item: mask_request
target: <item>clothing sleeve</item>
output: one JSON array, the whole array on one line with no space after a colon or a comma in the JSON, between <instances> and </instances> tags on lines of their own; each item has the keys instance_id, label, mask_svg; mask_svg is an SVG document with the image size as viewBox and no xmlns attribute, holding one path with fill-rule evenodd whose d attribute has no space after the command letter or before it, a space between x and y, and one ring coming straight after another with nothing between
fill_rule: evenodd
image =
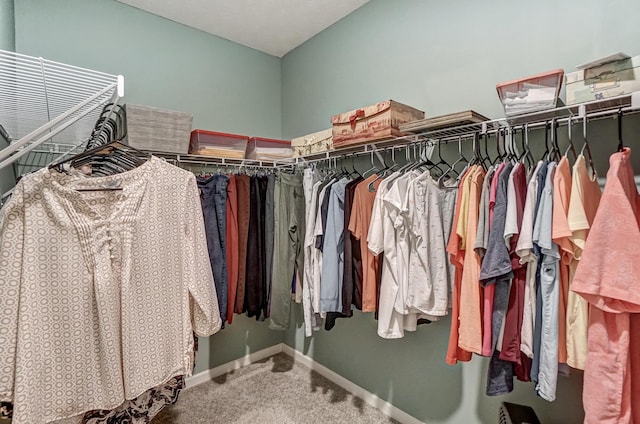
<instances>
[{"instance_id":1,"label":"clothing sleeve","mask_svg":"<svg viewBox=\"0 0 640 424\"><path fill-rule=\"evenodd\" d=\"M518 222L518 217L514 176L516 168L515 166L508 181L507 192L507 205L505 226L504 233L504 237L505 245L509 248L511 237L519 233Z\"/></svg>"},{"instance_id":2,"label":"clothing sleeve","mask_svg":"<svg viewBox=\"0 0 640 424\"><path fill-rule=\"evenodd\" d=\"M182 248L183 252L183 271L189 293L189 303L191 314L192 326L196 335L205 337L216 333L221 327L221 320L216 291L208 252L202 211L199 199L199 191L197 187L195 177L188 179L185 202L184 240Z\"/></svg>"},{"instance_id":3,"label":"clothing sleeve","mask_svg":"<svg viewBox=\"0 0 640 424\"><path fill-rule=\"evenodd\" d=\"M387 203L389 215L394 228L397 229L404 225L404 221L402 213L407 191L407 187L401 179L403 177L399 177L392 185L383 199Z\"/></svg>"},{"instance_id":4,"label":"clothing sleeve","mask_svg":"<svg viewBox=\"0 0 640 424\"><path fill-rule=\"evenodd\" d=\"M379 186L374 201L372 212L371 220L368 233L367 240L369 250L376 256L383 252L384 248L383 213L384 213L383 208L384 203L382 197L381 186Z\"/></svg>"},{"instance_id":5,"label":"clothing sleeve","mask_svg":"<svg viewBox=\"0 0 640 424\"><path fill-rule=\"evenodd\" d=\"M488 232L488 191L487 184L483 183L479 207L479 216L477 229L476 236L476 240L474 245L474 249L479 256L483 257L486 252L486 247L484 243L485 236L485 232Z\"/></svg>"},{"instance_id":6,"label":"clothing sleeve","mask_svg":"<svg viewBox=\"0 0 640 424\"><path fill-rule=\"evenodd\" d=\"M353 234L356 239L361 240L362 238L362 225L360 215L361 207L360 192L357 188L354 192L353 205L348 223L346 223L349 231Z\"/></svg>"},{"instance_id":7,"label":"clothing sleeve","mask_svg":"<svg viewBox=\"0 0 640 424\"><path fill-rule=\"evenodd\" d=\"M416 181L410 183L407 193L404 198L401 212L401 216L404 218L404 222L407 226L411 235L415 237L420 236L420 218L416 209ZM425 210L424 216L429 216Z\"/></svg>"},{"instance_id":8,"label":"clothing sleeve","mask_svg":"<svg viewBox=\"0 0 640 424\"><path fill-rule=\"evenodd\" d=\"M528 185L525 204L519 237L516 247L516 253L521 259L521 264L531 261L531 257L533 246L533 241L532 243L534 221L535 219L534 214L537 189L537 175L534 170L534 173Z\"/></svg>"},{"instance_id":9,"label":"clothing sleeve","mask_svg":"<svg viewBox=\"0 0 640 424\"><path fill-rule=\"evenodd\" d=\"M22 274L24 243L24 208L23 185L18 183L11 198L1 213L0 222L0 370L0 402L13 402L13 397L18 329L18 316L19 296L22 279Z\"/></svg>"}]
</instances>

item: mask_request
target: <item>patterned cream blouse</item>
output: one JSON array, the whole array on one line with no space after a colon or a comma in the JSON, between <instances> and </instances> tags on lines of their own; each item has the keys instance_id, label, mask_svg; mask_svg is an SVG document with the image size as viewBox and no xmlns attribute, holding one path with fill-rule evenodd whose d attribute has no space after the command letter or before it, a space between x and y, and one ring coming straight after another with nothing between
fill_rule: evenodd
<instances>
[{"instance_id":1,"label":"patterned cream blouse","mask_svg":"<svg viewBox=\"0 0 640 424\"><path fill-rule=\"evenodd\" d=\"M199 195L194 175L153 156L148 162L133 170L111 176L90 178L44 169L23 178L17 185L13 196L4 209L0 232L0 400L14 403L14 424L37 424L75 416L89 410L112 409L175 376L191 374L194 354L192 334L207 336L219 331L221 323L207 249ZM80 191L76 189L122 187L117 191Z\"/></svg>"}]
</instances>

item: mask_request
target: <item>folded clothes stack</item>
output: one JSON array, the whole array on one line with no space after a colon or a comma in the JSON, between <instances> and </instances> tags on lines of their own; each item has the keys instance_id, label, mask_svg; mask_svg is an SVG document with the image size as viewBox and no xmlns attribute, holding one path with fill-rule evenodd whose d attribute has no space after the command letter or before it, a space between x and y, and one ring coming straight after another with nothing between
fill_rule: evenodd
<instances>
[{"instance_id":1,"label":"folded clothes stack","mask_svg":"<svg viewBox=\"0 0 640 424\"><path fill-rule=\"evenodd\" d=\"M514 111L525 111L533 108L538 109L547 106L553 108L555 103L556 88L532 84L523 84L523 90L515 92L506 92L506 98L503 99L504 108L507 113Z\"/></svg>"}]
</instances>

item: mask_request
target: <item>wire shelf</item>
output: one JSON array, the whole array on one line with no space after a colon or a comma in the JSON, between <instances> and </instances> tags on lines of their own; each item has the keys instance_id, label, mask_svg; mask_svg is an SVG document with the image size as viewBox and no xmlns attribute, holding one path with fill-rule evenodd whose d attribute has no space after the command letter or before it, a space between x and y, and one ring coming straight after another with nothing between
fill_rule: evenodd
<instances>
[{"instance_id":1,"label":"wire shelf","mask_svg":"<svg viewBox=\"0 0 640 424\"><path fill-rule=\"evenodd\" d=\"M12 142L7 148L0 150L0 169L16 162L19 175L36 170L50 163L63 154L70 152L82 145L90 134L101 111L101 107L123 95L123 77L8 51L0 50L0 122L12 138Z\"/></svg>"}]
</instances>

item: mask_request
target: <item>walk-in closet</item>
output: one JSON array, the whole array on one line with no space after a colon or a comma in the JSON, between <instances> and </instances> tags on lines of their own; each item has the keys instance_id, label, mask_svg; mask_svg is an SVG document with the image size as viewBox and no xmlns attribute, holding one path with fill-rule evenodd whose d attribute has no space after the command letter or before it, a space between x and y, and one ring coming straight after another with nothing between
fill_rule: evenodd
<instances>
[{"instance_id":1,"label":"walk-in closet","mask_svg":"<svg viewBox=\"0 0 640 424\"><path fill-rule=\"evenodd\" d=\"M640 4L634 1L543 1L295 0L0 0L0 424L464 423L640 423L640 139Z\"/></svg>"}]
</instances>

